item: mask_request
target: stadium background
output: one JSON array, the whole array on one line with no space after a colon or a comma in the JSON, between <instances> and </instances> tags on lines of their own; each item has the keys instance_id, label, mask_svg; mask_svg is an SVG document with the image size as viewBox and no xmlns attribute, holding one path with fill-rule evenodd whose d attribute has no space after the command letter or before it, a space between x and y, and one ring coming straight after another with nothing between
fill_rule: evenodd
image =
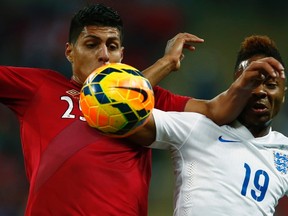
<instances>
[{"instance_id":1,"label":"stadium background","mask_svg":"<svg viewBox=\"0 0 288 216\"><path fill-rule=\"evenodd\" d=\"M198 1L190 0L103 0L99 1L118 10L124 21L125 30L124 45L126 50L123 62L134 66L141 70L150 65L157 59L163 55L167 41L179 32L189 32L205 39L205 43L197 45L197 50L193 53L185 52L185 57L180 71L172 74L159 84L175 93L206 99L211 98L227 88L232 81L235 58L240 44L244 37L253 34L267 34L275 40L288 67L288 18L287 14L288 2L279 0L244 0L240 1L224 0L213 1L205 0ZM74 12L87 3L87 1L75 0L1 0L0 5L0 65L6 65L27 66L51 68L62 72L69 77L71 73L70 66L64 55L65 44L68 34L69 21ZM15 216L22 215L28 187L25 177L17 121L10 111L0 105L0 216ZM163 216L172 215L172 199L173 177L171 161L167 152L163 151L153 151L153 174L149 202L149 216ZM278 117L274 120L274 128L288 135L288 120L287 103Z\"/></svg>"}]
</instances>

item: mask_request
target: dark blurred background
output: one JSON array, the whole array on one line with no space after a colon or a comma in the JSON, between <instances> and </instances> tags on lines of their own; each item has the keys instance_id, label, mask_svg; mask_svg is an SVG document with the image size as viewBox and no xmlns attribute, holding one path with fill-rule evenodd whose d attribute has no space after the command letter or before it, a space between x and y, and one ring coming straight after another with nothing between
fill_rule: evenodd
<instances>
[{"instance_id":1,"label":"dark blurred background","mask_svg":"<svg viewBox=\"0 0 288 216\"><path fill-rule=\"evenodd\" d=\"M239 1L225 0L203 0L199 1L187 0L114 0L92 1L70 0L1 0L0 5L0 65L7 65L51 68L59 71L70 78L71 70L64 54L65 44L67 40L70 19L76 10L89 3L101 2L118 10L124 21L125 31L124 43L125 49L124 62L142 70L150 65L163 55L167 41L173 37L179 32L189 32L205 39L205 43L196 45L196 51L192 53L186 51L181 70L172 74L159 84L176 93L204 99L210 99L228 87L233 78L234 63L240 43L245 37L254 34L265 34L274 39L288 68L288 45L287 41L288 33L288 2L277 0L245 0ZM19 128L17 120L11 112L1 105L0 107L0 216L18 216L23 215L28 187L25 175L22 152L19 135ZM172 166L168 151L153 150L153 173L149 203L149 216L163 216L172 215L173 203L172 199L173 177ZM288 135L287 112L287 105L285 105L280 114L274 121L274 128ZM283 210L287 213L277 214L282 216L287 215L288 210Z\"/></svg>"}]
</instances>

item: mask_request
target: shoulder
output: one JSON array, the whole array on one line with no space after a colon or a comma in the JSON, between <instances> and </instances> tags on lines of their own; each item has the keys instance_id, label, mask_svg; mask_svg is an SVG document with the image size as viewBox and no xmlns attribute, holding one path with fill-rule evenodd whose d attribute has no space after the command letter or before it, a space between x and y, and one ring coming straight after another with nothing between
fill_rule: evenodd
<instances>
[{"instance_id":1,"label":"shoulder","mask_svg":"<svg viewBox=\"0 0 288 216\"><path fill-rule=\"evenodd\" d=\"M288 137L277 131L270 131L268 135L261 137L259 137L255 139L255 143L262 145L263 145L268 148L283 150L288 150Z\"/></svg>"},{"instance_id":2,"label":"shoulder","mask_svg":"<svg viewBox=\"0 0 288 216\"><path fill-rule=\"evenodd\" d=\"M179 127L183 129L185 128L190 130L192 127L196 125L201 123L202 124L214 124L211 120L206 117L206 116L199 113L191 112L172 112L174 111L169 112L165 112L158 109L154 109L153 112L153 116L157 127L172 128Z\"/></svg>"},{"instance_id":3,"label":"shoulder","mask_svg":"<svg viewBox=\"0 0 288 216\"><path fill-rule=\"evenodd\" d=\"M193 112L188 112L168 111L163 111L155 108L154 110L153 108L153 116L155 116L163 118L165 117L166 118L182 119L186 120L198 118L209 119L204 115L199 113Z\"/></svg>"},{"instance_id":4,"label":"shoulder","mask_svg":"<svg viewBox=\"0 0 288 216\"><path fill-rule=\"evenodd\" d=\"M55 74L59 74L60 76L60 73L54 70L50 69L39 68L27 67L8 66L0 66L0 72L6 72L23 73L28 73L51 74L49 73Z\"/></svg>"},{"instance_id":5,"label":"shoulder","mask_svg":"<svg viewBox=\"0 0 288 216\"><path fill-rule=\"evenodd\" d=\"M288 137L281 133L282 132L275 131L271 131L269 135L269 138L275 140L279 141L280 142L286 143L288 146Z\"/></svg>"},{"instance_id":6,"label":"shoulder","mask_svg":"<svg viewBox=\"0 0 288 216\"><path fill-rule=\"evenodd\" d=\"M20 77L26 77L30 79L36 79L42 77L55 77L61 79L67 79L64 75L59 72L56 71L51 69L39 68L27 67L7 66L0 66L0 73L1 77L9 76L10 77L14 77L15 75L15 78Z\"/></svg>"}]
</instances>

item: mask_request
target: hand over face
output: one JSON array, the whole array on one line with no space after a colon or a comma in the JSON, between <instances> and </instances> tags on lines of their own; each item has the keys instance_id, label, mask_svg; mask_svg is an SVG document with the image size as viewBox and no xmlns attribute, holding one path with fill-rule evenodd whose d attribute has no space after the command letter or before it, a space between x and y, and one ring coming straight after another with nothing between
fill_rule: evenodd
<instances>
[{"instance_id":1,"label":"hand over face","mask_svg":"<svg viewBox=\"0 0 288 216\"><path fill-rule=\"evenodd\" d=\"M238 70L235 74L235 78L237 78L236 82L239 82L239 85L243 87L245 89L251 89L255 88L261 84L268 78L272 78L285 79L285 75L284 68L281 63L274 58L272 57L255 56L245 61L242 61L239 65Z\"/></svg>"}]
</instances>

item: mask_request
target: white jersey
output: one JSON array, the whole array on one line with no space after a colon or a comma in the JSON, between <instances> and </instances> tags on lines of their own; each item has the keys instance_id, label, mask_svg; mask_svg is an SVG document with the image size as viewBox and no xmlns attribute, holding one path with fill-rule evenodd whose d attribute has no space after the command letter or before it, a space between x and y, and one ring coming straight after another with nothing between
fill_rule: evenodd
<instances>
[{"instance_id":1,"label":"white jersey","mask_svg":"<svg viewBox=\"0 0 288 216\"><path fill-rule=\"evenodd\" d=\"M255 139L248 129L238 122L232 126L218 126L209 119L202 115L197 113L171 112L164 112L154 109L153 114L156 121L157 133L156 141L151 146L151 148L169 149L171 152L176 176L174 197L175 203L174 215L180 216L259 216L267 215L272 216L279 199L288 193L288 138L278 132L270 131L268 135Z\"/></svg>"}]
</instances>

